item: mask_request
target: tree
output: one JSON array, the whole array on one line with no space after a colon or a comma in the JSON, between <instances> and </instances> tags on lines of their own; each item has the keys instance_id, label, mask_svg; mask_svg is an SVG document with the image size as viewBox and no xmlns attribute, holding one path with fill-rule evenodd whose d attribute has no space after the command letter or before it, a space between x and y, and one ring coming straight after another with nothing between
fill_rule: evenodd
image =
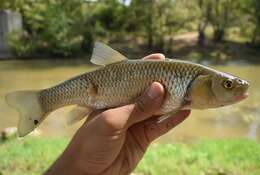
<instances>
[{"instance_id":1,"label":"tree","mask_svg":"<svg viewBox=\"0 0 260 175\"><path fill-rule=\"evenodd\" d=\"M247 24L251 25L253 29L252 28L251 35L251 43L254 45L260 44L260 1L258 0L241 0L242 7L242 11L243 11L246 16L247 14L247 20L248 20L246 24Z\"/></svg>"},{"instance_id":2,"label":"tree","mask_svg":"<svg viewBox=\"0 0 260 175\"><path fill-rule=\"evenodd\" d=\"M39 55L47 55L68 56L74 54L80 50L83 39L85 15L86 12L82 10L84 4L84 0L72 0L68 1L64 0L13 0L14 3L10 3L6 0L8 2L6 6L9 9L20 12L23 18L24 35L20 39L15 36L11 36L11 44L16 50L20 52L19 55L28 55L32 54Z\"/></svg>"},{"instance_id":3,"label":"tree","mask_svg":"<svg viewBox=\"0 0 260 175\"><path fill-rule=\"evenodd\" d=\"M146 41L148 48L152 49L155 51L165 51L169 50L172 44L172 40L174 33L184 28L186 24L194 19L193 12L189 10L190 8L186 7L190 4L189 0L145 0L147 1L132 0L132 3L130 4L130 8L135 14L133 19L138 27L139 32L143 32L144 36L148 40Z\"/></svg>"},{"instance_id":4,"label":"tree","mask_svg":"<svg viewBox=\"0 0 260 175\"><path fill-rule=\"evenodd\" d=\"M260 1L258 0L254 0L253 3L255 8L254 9L255 24L255 28L252 36L252 43L255 45L260 43Z\"/></svg>"},{"instance_id":5,"label":"tree","mask_svg":"<svg viewBox=\"0 0 260 175\"><path fill-rule=\"evenodd\" d=\"M214 32L213 37L213 38L215 42L219 42L222 41L225 35L226 31L227 28L233 25L236 20L237 17L235 12L239 7L239 1L229 0L211 0L212 4L211 17L210 16L211 20L210 21L213 27Z\"/></svg>"},{"instance_id":6,"label":"tree","mask_svg":"<svg viewBox=\"0 0 260 175\"><path fill-rule=\"evenodd\" d=\"M205 32L206 28L208 25L210 21L211 17L212 5L213 5L211 1L209 0L196 0L199 9L198 22L198 45L202 47L206 46L205 45L205 37L206 39Z\"/></svg>"}]
</instances>

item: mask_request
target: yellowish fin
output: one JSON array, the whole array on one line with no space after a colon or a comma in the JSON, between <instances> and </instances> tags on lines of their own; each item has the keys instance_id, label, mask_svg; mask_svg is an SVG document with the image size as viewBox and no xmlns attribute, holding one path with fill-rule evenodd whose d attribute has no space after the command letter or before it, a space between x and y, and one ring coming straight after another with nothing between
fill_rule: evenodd
<instances>
[{"instance_id":1,"label":"yellowish fin","mask_svg":"<svg viewBox=\"0 0 260 175\"><path fill-rule=\"evenodd\" d=\"M88 116L92 111L92 109L90 108L79 106L77 106L73 108L67 115L67 124L71 125L83 119L83 118Z\"/></svg>"},{"instance_id":2,"label":"yellowish fin","mask_svg":"<svg viewBox=\"0 0 260 175\"><path fill-rule=\"evenodd\" d=\"M174 114L178 112L177 108L176 110L170 112L163 115L159 117L157 123L160 123L172 116Z\"/></svg>"},{"instance_id":3,"label":"yellowish fin","mask_svg":"<svg viewBox=\"0 0 260 175\"><path fill-rule=\"evenodd\" d=\"M95 42L95 43L91 59L90 61L94 64L98 65L103 66L114 63L119 62L125 60L127 60L127 58L117 51L113 49L105 44L99 42Z\"/></svg>"},{"instance_id":4,"label":"yellowish fin","mask_svg":"<svg viewBox=\"0 0 260 175\"><path fill-rule=\"evenodd\" d=\"M26 135L32 131L42 122L46 115L42 109L41 105L38 98L38 92L36 91L18 91L6 95L6 100L9 105L14 108L18 110L20 116L18 126L18 135L21 137Z\"/></svg>"}]
</instances>

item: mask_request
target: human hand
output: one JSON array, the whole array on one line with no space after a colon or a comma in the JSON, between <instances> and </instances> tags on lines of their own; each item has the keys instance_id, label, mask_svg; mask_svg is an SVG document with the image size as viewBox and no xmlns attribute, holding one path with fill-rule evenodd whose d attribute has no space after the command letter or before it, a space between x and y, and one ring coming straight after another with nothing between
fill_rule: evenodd
<instances>
[{"instance_id":1,"label":"human hand","mask_svg":"<svg viewBox=\"0 0 260 175\"><path fill-rule=\"evenodd\" d=\"M81 175L126 175L132 172L142 158L147 148L152 141L166 133L184 120L188 116L190 112L189 110L181 111L159 123L157 117L153 116L159 110L164 98L164 88L160 83L154 82L141 97L139 97L136 103L96 113L91 114L83 125L77 132L64 152L60 157L49 169L45 174L48 175L58 174L69 175L74 174ZM154 54L146 57L143 59L164 59L164 56L160 54Z\"/></svg>"}]
</instances>

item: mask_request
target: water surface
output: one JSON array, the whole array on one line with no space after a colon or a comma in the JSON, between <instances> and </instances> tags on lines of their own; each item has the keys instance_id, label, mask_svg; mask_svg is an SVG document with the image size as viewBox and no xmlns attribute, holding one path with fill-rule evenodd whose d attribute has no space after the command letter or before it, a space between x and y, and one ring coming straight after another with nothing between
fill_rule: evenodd
<instances>
[{"instance_id":1,"label":"water surface","mask_svg":"<svg viewBox=\"0 0 260 175\"><path fill-rule=\"evenodd\" d=\"M168 134L160 139L161 142L171 142L177 140L183 140L188 141L196 139L215 138L232 138L245 137L260 140L260 109L259 107L260 103L259 98L260 100L260 65L227 65L225 66L210 66L222 71L237 75L249 81L250 83L250 94L249 98L238 104L231 106L218 109L204 110L205 111L194 110L188 119ZM18 113L11 108L9 108L5 102L4 97L7 92L18 90L37 89L46 88L56 84L76 75L95 69L95 67L83 61L63 60L27 60L25 61L19 60L13 61L0 61L0 130L7 127L16 126L18 119ZM66 112L70 109L66 108L55 111L44 121L40 127L43 135L51 136L68 135L72 135L80 125L81 123L71 126L66 126Z\"/></svg>"}]
</instances>

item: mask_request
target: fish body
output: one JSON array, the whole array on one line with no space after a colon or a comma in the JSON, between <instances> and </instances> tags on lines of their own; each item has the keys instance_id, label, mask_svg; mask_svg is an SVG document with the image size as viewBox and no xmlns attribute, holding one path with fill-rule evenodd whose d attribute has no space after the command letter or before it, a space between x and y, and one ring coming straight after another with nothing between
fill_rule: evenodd
<instances>
[{"instance_id":1,"label":"fish body","mask_svg":"<svg viewBox=\"0 0 260 175\"><path fill-rule=\"evenodd\" d=\"M6 99L8 103L20 111L20 120L18 126L18 132L20 136L26 135L39 125L50 112L67 105L79 105L71 112L72 120L77 121L87 115L94 110L111 108L128 104L135 102L138 98L152 82L159 82L164 86L166 93L165 99L160 111L160 115L166 115L184 109L199 109L214 108L227 105L232 104L241 100L247 96L246 92L249 85L246 81L234 76L197 64L185 61L165 59L160 61L144 60L127 60L124 56L105 45L100 43L96 43L91 61L96 64L103 66L94 71L82 74L53 87L37 91L22 91L9 94Z\"/></svg>"},{"instance_id":2,"label":"fish body","mask_svg":"<svg viewBox=\"0 0 260 175\"><path fill-rule=\"evenodd\" d=\"M125 105L134 102L139 95L153 82L157 81L164 85L166 92L166 98L162 108L162 113L166 113L182 106L185 102L185 98L188 86L200 74L205 74L208 70L194 64L184 62L167 60L168 61L157 61L128 60L117 63L108 65L95 71L80 75L54 87L43 90L39 92L39 97L45 112L52 111L60 107L68 105L77 104L81 106L86 106L95 109L102 109Z\"/></svg>"}]
</instances>

